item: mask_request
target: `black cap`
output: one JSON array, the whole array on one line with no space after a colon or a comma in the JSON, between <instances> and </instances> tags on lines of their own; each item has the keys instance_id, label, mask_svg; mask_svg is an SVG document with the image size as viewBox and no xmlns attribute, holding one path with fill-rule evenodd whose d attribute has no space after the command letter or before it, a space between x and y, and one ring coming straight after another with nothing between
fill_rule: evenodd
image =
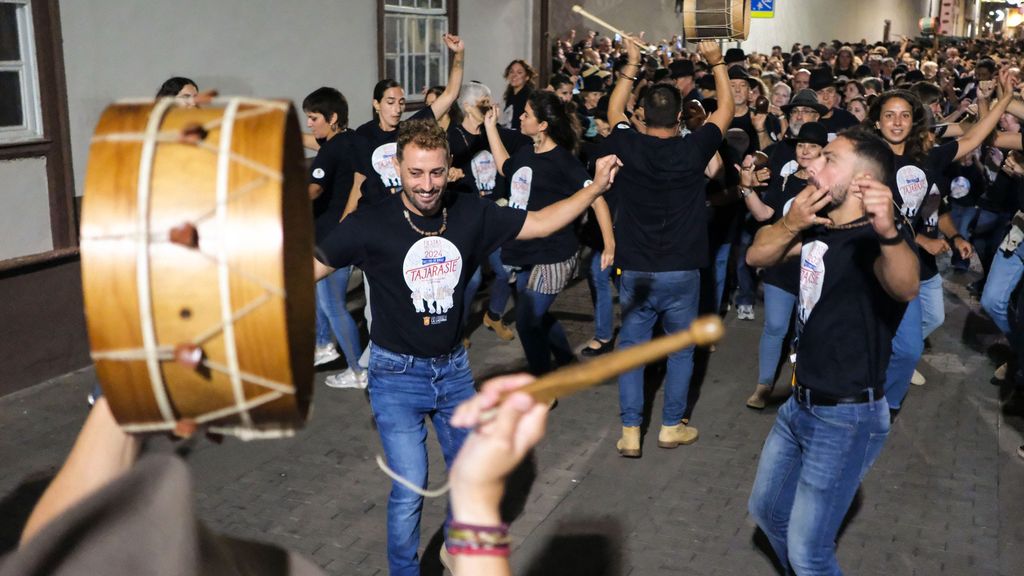
<instances>
[{"instance_id":1,"label":"black cap","mask_svg":"<svg viewBox=\"0 0 1024 576\"><path fill-rule=\"evenodd\" d=\"M804 124L800 129L799 134L790 138L791 141L796 143L805 142L817 144L823 147L828 144L828 132L824 125L817 122L810 122Z\"/></svg>"},{"instance_id":2,"label":"black cap","mask_svg":"<svg viewBox=\"0 0 1024 576\"><path fill-rule=\"evenodd\" d=\"M729 64L745 61L746 56L743 50L739 48L731 48L726 51L724 58L724 63Z\"/></svg>"},{"instance_id":3,"label":"black cap","mask_svg":"<svg viewBox=\"0 0 1024 576\"><path fill-rule=\"evenodd\" d=\"M690 76L694 76L694 66L692 61L688 60L678 60L670 63L669 68L671 78L674 79Z\"/></svg>"},{"instance_id":4,"label":"black cap","mask_svg":"<svg viewBox=\"0 0 1024 576\"><path fill-rule=\"evenodd\" d=\"M781 106L782 111L787 115L795 107L807 107L815 110L822 115L829 111L826 107L818 102L816 93L810 89L803 89L794 96L788 104Z\"/></svg>"},{"instance_id":5,"label":"black cap","mask_svg":"<svg viewBox=\"0 0 1024 576\"><path fill-rule=\"evenodd\" d=\"M715 90L716 86L714 77L710 74L707 74L698 79L696 83L699 88L706 90Z\"/></svg>"},{"instance_id":6,"label":"black cap","mask_svg":"<svg viewBox=\"0 0 1024 576\"><path fill-rule=\"evenodd\" d=\"M835 78L833 75L832 70L826 67L820 67L812 70L809 81L809 88L816 91L829 87L833 87L835 84Z\"/></svg>"},{"instance_id":7,"label":"black cap","mask_svg":"<svg viewBox=\"0 0 1024 576\"><path fill-rule=\"evenodd\" d=\"M669 69L663 68L658 68L653 75L653 79L654 83L659 83L670 77L670 73Z\"/></svg>"}]
</instances>

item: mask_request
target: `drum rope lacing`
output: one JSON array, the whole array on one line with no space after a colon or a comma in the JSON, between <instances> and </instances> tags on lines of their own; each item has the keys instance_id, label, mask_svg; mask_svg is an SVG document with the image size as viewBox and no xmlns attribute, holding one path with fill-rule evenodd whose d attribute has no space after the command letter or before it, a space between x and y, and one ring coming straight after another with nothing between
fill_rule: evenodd
<instances>
[{"instance_id":1,"label":"drum rope lacing","mask_svg":"<svg viewBox=\"0 0 1024 576\"><path fill-rule=\"evenodd\" d=\"M149 217L149 198L155 152L159 143L182 143L181 132L160 132L159 127L174 98L159 100L150 113L145 134L115 133L94 137L92 142L143 142L140 161L136 223L137 233L90 237L89 241L132 240L136 243L137 282L143 348L97 351L91 353L93 360L130 361L146 360L152 391L164 422L127 424L122 426L127 432L149 432L173 430L177 423L158 362L174 360L174 346L157 346L152 314L152 297L149 267L149 249L151 242L179 246L170 241L168 231L151 232ZM228 433L244 438L289 435L291 430L255 430L248 412L252 409L295 392L289 385L242 371L239 367L233 329L235 323L276 297L284 299L284 291L240 270L227 261L226 247L222 246L216 255L205 252L200 247L186 248L217 264L221 301L221 323L194 337L191 343L198 346L223 333L227 362L223 364L204 357L200 364L210 370L228 375L236 404L196 416L193 420L199 425L230 416L240 416L242 428L209 428L213 432ZM282 173L230 151L231 132L235 122L288 108L284 103L243 98L214 99L214 104L227 104L225 115L202 125L203 131L221 129L218 147L198 141L190 144L218 156L217 198L214 207L194 220L195 223L216 218L221 230L226 230L227 205L260 188L270 180L283 181ZM265 292L233 313L230 299L230 278L233 274L258 286ZM229 190L229 169L232 163L244 166L263 176L233 191ZM266 388L270 391L252 398L245 398L243 382ZM152 104L154 100L130 100L121 104ZM258 106L252 110L238 111L242 104Z\"/></svg>"}]
</instances>

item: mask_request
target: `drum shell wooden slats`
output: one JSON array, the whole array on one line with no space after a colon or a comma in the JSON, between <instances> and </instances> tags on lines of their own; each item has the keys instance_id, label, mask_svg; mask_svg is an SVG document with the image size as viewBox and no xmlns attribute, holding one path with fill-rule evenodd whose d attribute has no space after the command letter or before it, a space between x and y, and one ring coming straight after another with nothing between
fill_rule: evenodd
<instances>
[{"instance_id":1,"label":"drum shell wooden slats","mask_svg":"<svg viewBox=\"0 0 1024 576\"><path fill-rule=\"evenodd\" d=\"M750 0L684 0L683 7L683 30L685 39L691 41L710 39L746 40L749 34L750 22Z\"/></svg>"},{"instance_id":2,"label":"drum shell wooden slats","mask_svg":"<svg viewBox=\"0 0 1024 576\"><path fill-rule=\"evenodd\" d=\"M312 226L298 122L294 108L277 103L261 113L258 102L245 101L233 123L227 182L228 200L218 213L217 204L220 137L226 126L212 127L200 146L182 142L158 141L153 154L147 217L140 217L139 177L144 141L129 137L144 135L154 103L114 104L102 114L91 146L82 209L81 254L85 313L97 374L117 421L127 427L165 423L145 358L115 359L109 355L144 350L144 315L149 314L157 346L162 352L158 370L176 420L230 412L242 401L274 398L247 411L248 419L233 413L209 422L221 428L245 427L255 430L288 430L301 426L308 414L311 392L313 339ZM178 134L191 123L214 125L224 117L224 108L187 109L171 107L160 122L160 134ZM209 365L192 368L167 357L167 350L198 340ZM189 221L198 229L199 246L191 248L168 241L168 230ZM243 398L239 399L229 374L215 368L231 365L228 350L234 348ZM229 302L231 343L224 328L224 303ZM139 278L140 257L149 264L148 281ZM148 287L152 306L147 308L140 292ZM268 381L273 388L288 390L269 397Z\"/></svg>"}]
</instances>

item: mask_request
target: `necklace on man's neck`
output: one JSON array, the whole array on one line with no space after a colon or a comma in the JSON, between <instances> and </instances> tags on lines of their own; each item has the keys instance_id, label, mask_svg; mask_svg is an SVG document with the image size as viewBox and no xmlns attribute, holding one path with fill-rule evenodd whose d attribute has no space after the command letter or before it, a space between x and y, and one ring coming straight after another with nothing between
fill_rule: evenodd
<instances>
[{"instance_id":1,"label":"necklace on man's neck","mask_svg":"<svg viewBox=\"0 0 1024 576\"><path fill-rule=\"evenodd\" d=\"M404 216L410 227L416 232L423 236L430 237L442 235L446 230L447 226L447 211L446 207L442 207L442 223L440 229L436 231L425 231L416 226L412 221L410 211L407 209L404 210Z\"/></svg>"}]
</instances>

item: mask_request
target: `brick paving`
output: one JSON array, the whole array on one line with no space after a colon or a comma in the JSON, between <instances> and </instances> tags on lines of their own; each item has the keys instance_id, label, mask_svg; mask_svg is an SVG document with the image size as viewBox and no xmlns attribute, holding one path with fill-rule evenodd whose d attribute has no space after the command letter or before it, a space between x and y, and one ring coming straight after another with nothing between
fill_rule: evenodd
<instances>
[{"instance_id":1,"label":"brick paving","mask_svg":"<svg viewBox=\"0 0 1024 576\"><path fill-rule=\"evenodd\" d=\"M761 322L737 322L732 314L726 320L727 338L712 355L691 420L701 433L698 443L670 451L656 447L660 395L653 404L654 417L641 460L620 459L613 446L619 432L617 389L612 382L563 400L551 416L548 436L532 458L513 477L506 509L513 516L515 574L638 576L673 574L720 576L776 573L745 507L762 442L774 419L774 404L761 414L743 407L754 382ZM914 388L880 458L865 481L839 540L839 561L848 575L1016 575L1024 573L1024 464L1015 455L1024 423L1004 402L1010 391L988 384L997 356L1006 354L989 324L977 315L978 304L963 288L971 275L947 277L947 323L933 335L921 369L928 385ZM308 427L293 439L246 443L228 439L222 445L200 444L189 457L196 479L196 498L201 518L217 530L298 548L332 574L386 575L384 516L389 483L373 462L380 448L363 392L324 388L325 370L317 375L314 413ZM85 415L83 398L96 379L88 368L0 399L0 553L10 549L32 504L65 455ZM481 327L474 332L471 362L478 379L524 366L519 342L502 342ZM562 294L554 306L574 343L589 339L592 319L586 285L581 281ZM423 519L424 574L441 574L436 555L445 503L436 499L426 503ZM444 468L435 442L431 439L431 486L444 482Z\"/></svg>"}]
</instances>

